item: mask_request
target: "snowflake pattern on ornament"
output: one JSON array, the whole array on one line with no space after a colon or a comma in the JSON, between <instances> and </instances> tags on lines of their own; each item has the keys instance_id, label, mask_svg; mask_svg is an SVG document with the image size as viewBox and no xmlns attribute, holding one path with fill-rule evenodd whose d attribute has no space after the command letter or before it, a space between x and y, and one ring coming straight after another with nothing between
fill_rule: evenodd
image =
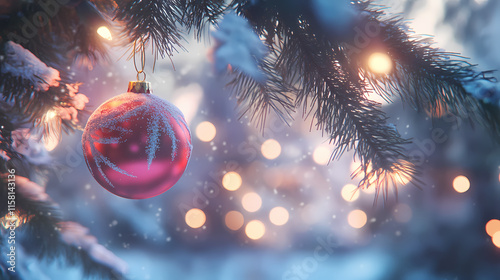
<instances>
[{"instance_id":1,"label":"snowflake pattern on ornament","mask_svg":"<svg viewBox=\"0 0 500 280\"><path fill-rule=\"evenodd\" d=\"M134 178L138 177L122 169L105 156L96 148L96 144L118 144L127 142L129 135L135 132L122 126L123 123L145 115L149 115L148 123L146 128L148 139L146 150L148 167L148 171L160 146L160 138L162 134L168 135L172 141L171 151L171 157L173 161L177 153L179 138L178 140L170 120L174 120L181 127L186 128L187 135L190 140L190 135L189 130L182 113L176 106L152 94L139 94L128 92L110 99L96 109L89 119L83 135L82 136L83 143L89 143L91 154L100 173L107 183L114 188L113 184L108 178L102 168L103 164L124 175ZM104 129L118 133L119 137L101 137L95 133ZM121 104L110 109L103 109L110 104ZM189 149L188 158L191 153L192 146L189 142ZM142 104L131 109L130 104ZM86 163L89 165L87 156L85 156Z\"/></svg>"}]
</instances>

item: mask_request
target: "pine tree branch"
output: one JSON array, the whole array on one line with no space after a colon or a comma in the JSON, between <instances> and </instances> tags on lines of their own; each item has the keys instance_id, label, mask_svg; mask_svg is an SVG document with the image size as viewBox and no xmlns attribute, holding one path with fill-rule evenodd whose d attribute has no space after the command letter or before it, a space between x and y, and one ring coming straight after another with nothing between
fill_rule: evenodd
<instances>
[{"instance_id":1,"label":"pine tree branch","mask_svg":"<svg viewBox=\"0 0 500 280\"><path fill-rule=\"evenodd\" d=\"M151 43L156 58L158 54L162 57L167 56L172 56L177 50L177 48L184 49L181 44L183 38L179 30L179 24L182 20L180 6L178 0L152 0L148 1L130 0L116 2L118 6L115 11L115 15L114 19L124 23L123 32L122 36L128 43L139 42L143 39L145 43Z\"/></svg>"},{"instance_id":2,"label":"pine tree branch","mask_svg":"<svg viewBox=\"0 0 500 280\"><path fill-rule=\"evenodd\" d=\"M182 23L187 27L187 32L194 31L195 35L195 38L199 40L204 34L207 25L216 25L218 20L225 10L226 8L224 0L180 0L179 4L181 8L182 12Z\"/></svg>"},{"instance_id":3,"label":"pine tree branch","mask_svg":"<svg viewBox=\"0 0 500 280\"><path fill-rule=\"evenodd\" d=\"M51 201L50 197L44 192L43 188L25 178L20 176L16 176L16 211L27 217L26 224L20 226L18 230L22 230L26 233L23 239L18 241L28 253L32 254L40 258L54 259L63 255L69 265L82 265L84 276L92 276L107 279L125 279L123 275L124 269L124 264L115 256L100 245L97 244L95 237L86 234L85 228L75 223L69 222L63 222L59 207ZM7 202L7 184L6 178L0 178L2 181L2 187L0 190L0 199ZM0 216L7 215L6 206L1 208Z\"/></svg>"},{"instance_id":4,"label":"pine tree branch","mask_svg":"<svg viewBox=\"0 0 500 280\"><path fill-rule=\"evenodd\" d=\"M355 155L360 159L362 168L365 178L360 182L360 186L368 187L374 185L378 193L382 190L386 195L389 188L388 180L395 182L392 178L397 174L406 178L412 178L417 172L405 154L404 145L411 142L402 138L397 131L386 124L387 119L383 112L379 110L380 104L366 99L365 95L366 89L362 82L353 78L348 70L339 62L344 60L343 53L328 42L322 42L311 35L311 31L306 28L293 29L294 35L288 42L289 46L284 46L287 57L282 57L282 67L287 69L294 68L300 71L300 90L297 98L298 106L303 105L305 110L311 109L317 122L317 127L330 134L330 140L336 147L331 159L339 158L347 149L355 149ZM297 51L297 53L289 52L287 48ZM311 100L311 105L307 105L307 99ZM332 76L332 69L336 74ZM291 77L297 77L294 73Z\"/></svg>"},{"instance_id":5,"label":"pine tree branch","mask_svg":"<svg viewBox=\"0 0 500 280\"><path fill-rule=\"evenodd\" d=\"M500 135L500 120L498 116L499 109L486 105L465 90L464 83L482 80L492 80L487 77L488 72L477 72L472 65L456 54L441 51L431 47L427 41L416 36L410 36L405 32L406 28L400 19L394 18L383 20L379 11L372 11L370 20L379 24L383 43L383 48L391 57L394 61L394 69L388 76L373 75L367 70L365 65L360 62L360 70L367 78L377 93L391 99L396 93L405 102L420 110L426 110L436 114L436 107L464 119L469 119L484 126L489 127L491 132L497 136Z\"/></svg>"},{"instance_id":6,"label":"pine tree branch","mask_svg":"<svg viewBox=\"0 0 500 280\"><path fill-rule=\"evenodd\" d=\"M288 124L292 118L291 114L295 109L292 93L293 89L287 85L273 67L276 63L276 54L272 53L260 62L260 68L267 78L263 81L257 81L253 78L238 71L232 81L228 85L233 89L233 94L236 98L242 110L241 116L247 114L251 115L251 121L254 121L259 129L264 132L267 114L272 111L283 121Z\"/></svg>"}]
</instances>

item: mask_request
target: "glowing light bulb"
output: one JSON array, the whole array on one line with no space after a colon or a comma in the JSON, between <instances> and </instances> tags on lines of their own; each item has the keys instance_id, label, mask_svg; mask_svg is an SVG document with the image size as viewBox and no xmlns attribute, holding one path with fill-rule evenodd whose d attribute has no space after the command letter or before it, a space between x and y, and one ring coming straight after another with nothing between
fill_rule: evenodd
<instances>
[{"instance_id":1,"label":"glowing light bulb","mask_svg":"<svg viewBox=\"0 0 500 280\"><path fill-rule=\"evenodd\" d=\"M252 192L245 194L242 199L242 205L245 210L249 212L255 212L259 210L262 204L262 200L260 196L256 193Z\"/></svg>"},{"instance_id":2,"label":"glowing light bulb","mask_svg":"<svg viewBox=\"0 0 500 280\"><path fill-rule=\"evenodd\" d=\"M49 110L48 112L47 110L46 116L46 120L49 121L56 117L57 116L57 112L53 110Z\"/></svg>"},{"instance_id":3,"label":"glowing light bulb","mask_svg":"<svg viewBox=\"0 0 500 280\"><path fill-rule=\"evenodd\" d=\"M192 228L199 228L203 226L206 221L206 217L205 213L201 210L196 208L193 208L188 211L185 216L185 220L186 224Z\"/></svg>"},{"instance_id":4,"label":"glowing light bulb","mask_svg":"<svg viewBox=\"0 0 500 280\"><path fill-rule=\"evenodd\" d=\"M285 208L281 207L275 207L270 211L269 216L270 221L275 225L279 226L283 225L287 223L289 219L289 213Z\"/></svg>"},{"instance_id":5,"label":"glowing light bulb","mask_svg":"<svg viewBox=\"0 0 500 280\"><path fill-rule=\"evenodd\" d=\"M344 200L350 202L357 200L359 198L360 192L358 191L358 187L352 184L347 184L342 188L341 193L341 195Z\"/></svg>"},{"instance_id":6,"label":"glowing light bulb","mask_svg":"<svg viewBox=\"0 0 500 280\"><path fill-rule=\"evenodd\" d=\"M237 173L232 171L227 173L223 176L222 183L223 187L228 190L230 191L234 191L240 188L242 181L241 176Z\"/></svg>"},{"instance_id":7,"label":"glowing light bulb","mask_svg":"<svg viewBox=\"0 0 500 280\"><path fill-rule=\"evenodd\" d=\"M272 159L276 159L281 153L281 146L278 141L277 141L273 139L268 139L262 144L261 149L262 155L266 158L272 160Z\"/></svg>"},{"instance_id":8,"label":"glowing light bulb","mask_svg":"<svg viewBox=\"0 0 500 280\"><path fill-rule=\"evenodd\" d=\"M112 36L110 30L105 26L101 26L97 29L97 33L103 38L107 40L112 40Z\"/></svg>"},{"instance_id":9,"label":"glowing light bulb","mask_svg":"<svg viewBox=\"0 0 500 280\"><path fill-rule=\"evenodd\" d=\"M238 230L239 229L243 226L244 222L244 218L242 214L240 212L236 211L229 211L225 216L225 223L228 228L234 231Z\"/></svg>"},{"instance_id":10,"label":"glowing light bulb","mask_svg":"<svg viewBox=\"0 0 500 280\"><path fill-rule=\"evenodd\" d=\"M51 151L55 149L58 145L61 140L61 134L60 128L61 119L58 115L57 111L51 109L51 110L47 111L43 119L46 127L52 128L47 130L45 134L44 132L42 139L45 147L47 151Z\"/></svg>"},{"instance_id":11,"label":"glowing light bulb","mask_svg":"<svg viewBox=\"0 0 500 280\"><path fill-rule=\"evenodd\" d=\"M393 67L391 58L387 54L378 52L374 52L376 53L371 54L369 58L368 59L368 66L370 70L374 73L379 74L387 74L391 72L392 68Z\"/></svg>"},{"instance_id":12,"label":"glowing light bulb","mask_svg":"<svg viewBox=\"0 0 500 280\"><path fill-rule=\"evenodd\" d=\"M366 224L367 220L367 215L361 210L354 210L350 212L348 216L348 222L350 226L357 229L361 228Z\"/></svg>"},{"instance_id":13,"label":"glowing light bulb","mask_svg":"<svg viewBox=\"0 0 500 280\"><path fill-rule=\"evenodd\" d=\"M467 191L470 187L470 182L468 178L462 175L458 176L453 180L453 188L459 193L463 193Z\"/></svg>"},{"instance_id":14,"label":"glowing light bulb","mask_svg":"<svg viewBox=\"0 0 500 280\"><path fill-rule=\"evenodd\" d=\"M199 139L200 140L204 142L209 142L213 140L216 135L216 128L211 122L205 121L201 123L196 127L196 134Z\"/></svg>"},{"instance_id":15,"label":"glowing light bulb","mask_svg":"<svg viewBox=\"0 0 500 280\"><path fill-rule=\"evenodd\" d=\"M257 240L263 237L265 233L265 226L261 221L257 220L252 220L246 225L245 232L248 237L253 240Z\"/></svg>"}]
</instances>

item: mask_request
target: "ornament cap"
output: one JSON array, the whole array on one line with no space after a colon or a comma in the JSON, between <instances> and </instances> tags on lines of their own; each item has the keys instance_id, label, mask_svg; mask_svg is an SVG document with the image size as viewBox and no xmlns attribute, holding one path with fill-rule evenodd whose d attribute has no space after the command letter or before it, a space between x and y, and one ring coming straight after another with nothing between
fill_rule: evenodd
<instances>
[{"instance_id":1,"label":"ornament cap","mask_svg":"<svg viewBox=\"0 0 500 280\"><path fill-rule=\"evenodd\" d=\"M130 81L128 87L128 92L137 93L144 93L148 94L152 93L151 85L150 82L144 81Z\"/></svg>"}]
</instances>

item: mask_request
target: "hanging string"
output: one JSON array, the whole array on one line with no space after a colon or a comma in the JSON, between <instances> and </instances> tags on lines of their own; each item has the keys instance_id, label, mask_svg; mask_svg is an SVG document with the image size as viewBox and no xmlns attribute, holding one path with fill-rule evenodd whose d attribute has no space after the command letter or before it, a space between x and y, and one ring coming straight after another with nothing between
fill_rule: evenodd
<instances>
[{"instance_id":1,"label":"hanging string","mask_svg":"<svg viewBox=\"0 0 500 280\"><path fill-rule=\"evenodd\" d=\"M145 45L144 40L141 36L141 46L139 46L140 57L141 61L141 67L142 68L138 69L136 61L137 45L136 47L137 41L137 40L134 41L134 45L133 47L134 51L133 60L135 69L137 73L137 79L139 82L139 78L141 73L143 74L143 78L142 81L145 81L146 79L146 73L144 72L145 66L146 55L145 50Z\"/></svg>"}]
</instances>

